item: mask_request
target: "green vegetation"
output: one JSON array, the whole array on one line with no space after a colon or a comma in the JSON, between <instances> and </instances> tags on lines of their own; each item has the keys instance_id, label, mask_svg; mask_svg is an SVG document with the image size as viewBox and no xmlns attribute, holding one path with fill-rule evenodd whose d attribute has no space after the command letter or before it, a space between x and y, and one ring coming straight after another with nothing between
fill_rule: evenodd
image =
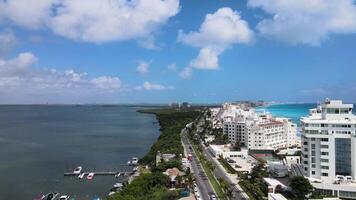
<instances>
[{"instance_id":1,"label":"green vegetation","mask_svg":"<svg viewBox=\"0 0 356 200\"><path fill-rule=\"evenodd\" d=\"M181 143L180 132L187 124L195 120L200 113L199 109L193 109L195 108L180 110L182 109L161 108L157 109L153 109L141 110L138 112L155 114L160 125L161 134L158 139L147 154L140 160L140 163L150 165L151 169L146 169L146 172L137 177L129 184L124 187L122 191L108 198L108 200L172 200L180 198L180 191L186 190L186 187L193 185L194 178L187 169L186 176L176 178L176 185L177 190L169 190L170 184L170 178L162 173L167 169L176 167L182 171L182 165L179 154L183 154L183 148ZM163 161L157 166L155 166L156 155L159 150L162 153L171 153L176 154L177 158L180 158L170 161Z\"/></svg>"},{"instance_id":2,"label":"green vegetation","mask_svg":"<svg viewBox=\"0 0 356 200\"><path fill-rule=\"evenodd\" d=\"M267 197L267 188L263 181L263 177L266 177L267 174L265 170L264 163L259 163L258 165L254 167L249 175L242 175L240 176L241 180L240 179L239 184L247 194L251 200L259 200L266 199Z\"/></svg>"},{"instance_id":3,"label":"green vegetation","mask_svg":"<svg viewBox=\"0 0 356 200\"><path fill-rule=\"evenodd\" d=\"M313 188L309 181L304 177L302 176L295 176L290 180L290 184L289 184L292 189L292 190L297 198L298 199L305 199L306 195L310 194L313 190Z\"/></svg>"},{"instance_id":4,"label":"green vegetation","mask_svg":"<svg viewBox=\"0 0 356 200\"><path fill-rule=\"evenodd\" d=\"M133 180L129 185L125 186L121 192L112 196L107 199L110 200L150 200L154 199L161 200L170 200L177 199L179 195L174 191L169 191L167 187L170 181L169 177L165 175L160 172L153 173L143 174Z\"/></svg>"},{"instance_id":5,"label":"green vegetation","mask_svg":"<svg viewBox=\"0 0 356 200\"><path fill-rule=\"evenodd\" d=\"M166 108L164 109L153 109L141 110L138 112L146 113L155 114L157 118L160 125L161 134L155 144L151 148L149 152L140 160L141 163L148 164L152 166L154 165L155 160L157 152L159 151L162 153L171 153L175 154L179 157L179 154L183 154L183 148L181 142L180 133L183 128L189 123L195 120L200 113L199 109L192 108L183 110L177 109Z\"/></svg>"},{"instance_id":6,"label":"green vegetation","mask_svg":"<svg viewBox=\"0 0 356 200\"><path fill-rule=\"evenodd\" d=\"M171 161L166 162L162 162L157 166L152 168L152 171L158 171L163 172L170 168L179 168L177 169L182 170L182 165L181 161L177 160L173 160Z\"/></svg>"},{"instance_id":7,"label":"green vegetation","mask_svg":"<svg viewBox=\"0 0 356 200\"><path fill-rule=\"evenodd\" d=\"M223 134L223 132L221 128L219 129L213 129L211 133L213 133L211 134L215 136L214 142L213 140L212 144L220 145L227 144L228 142L228 138L227 134Z\"/></svg>"},{"instance_id":8,"label":"green vegetation","mask_svg":"<svg viewBox=\"0 0 356 200\"><path fill-rule=\"evenodd\" d=\"M218 160L222 165L228 173L232 174L236 174L237 173L235 169L232 167L231 166L223 157L219 156Z\"/></svg>"}]
</instances>

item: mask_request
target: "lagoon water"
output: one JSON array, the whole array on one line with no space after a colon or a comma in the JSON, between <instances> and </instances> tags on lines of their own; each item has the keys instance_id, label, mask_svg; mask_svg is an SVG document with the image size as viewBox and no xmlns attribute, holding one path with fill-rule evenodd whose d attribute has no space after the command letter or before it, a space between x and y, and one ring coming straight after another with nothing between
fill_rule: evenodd
<instances>
[{"instance_id":1,"label":"lagoon water","mask_svg":"<svg viewBox=\"0 0 356 200\"><path fill-rule=\"evenodd\" d=\"M154 115L142 114L135 111L139 108L123 106L35 106L0 106L0 199L27 200L33 199L41 192L46 193L52 191L69 194L76 199L92 199L96 197L105 197L108 193L111 186L116 182L114 177L96 177L91 181L85 179L81 180L63 176L64 171L72 171L77 166L81 165L86 170L92 170L101 171L117 169L120 164L125 164L129 158L136 156L140 157L144 155L159 135L159 126Z\"/></svg>"}]
</instances>

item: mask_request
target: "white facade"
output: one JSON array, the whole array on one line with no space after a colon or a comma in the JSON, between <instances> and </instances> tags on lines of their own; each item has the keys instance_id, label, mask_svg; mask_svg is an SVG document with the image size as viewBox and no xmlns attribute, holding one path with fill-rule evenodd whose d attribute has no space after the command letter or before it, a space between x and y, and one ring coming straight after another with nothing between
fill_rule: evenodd
<instances>
[{"instance_id":1,"label":"white facade","mask_svg":"<svg viewBox=\"0 0 356 200\"><path fill-rule=\"evenodd\" d=\"M253 109L244 109L234 106L229 107L229 104L224 104L220 115L222 123L223 133L228 135L229 142L232 144L239 143L251 149L277 149L286 148L299 145L299 140L296 135L297 131L297 126L288 119L286 118L273 118L269 113L256 114Z\"/></svg>"},{"instance_id":2,"label":"white facade","mask_svg":"<svg viewBox=\"0 0 356 200\"><path fill-rule=\"evenodd\" d=\"M304 167L304 172L307 177L321 180L321 184L322 188L332 186L333 190L338 191L338 188L341 187L340 182L344 182L346 180L353 182L356 175L356 116L352 114L353 104L344 104L339 100L327 100L315 109L311 109L309 116L301 119L302 133L302 163ZM349 191L354 193L349 194L356 198L356 187L352 187L353 189Z\"/></svg>"}]
</instances>

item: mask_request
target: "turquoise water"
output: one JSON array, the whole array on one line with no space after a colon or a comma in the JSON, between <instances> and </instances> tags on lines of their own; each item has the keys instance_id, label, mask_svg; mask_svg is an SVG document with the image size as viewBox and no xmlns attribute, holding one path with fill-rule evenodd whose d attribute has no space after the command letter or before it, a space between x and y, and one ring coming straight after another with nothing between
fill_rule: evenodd
<instances>
[{"instance_id":1,"label":"turquoise water","mask_svg":"<svg viewBox=\"0 0 356 200\"><path fill-rule=\"evenodd\" d=\"M258 111L262 111L264 110L270 113L274 116L286 117L289 118L295 123L299 125L301 117L308 116L309 110L309 109L316 108L317 104L276 104L278 105L273 105L266 107L255 109Z\"/></svg>"},{"instance_id":2,"label":"turquoise water","mask_svg":"<svg viewBox=\"0 0 356 200\"><path fill-rule=\"evenodd\" d=\"M143 114L136 112L137 108L120 106L0 106L0 199L23 200L32 200L41 192L46 193L52 191L69 194L77 199L84 200L96 197L106 197L111 187L117 181L113 176L103 177L95 176L93 181L81 180L62 176L65 171L72 171L77 166L81 165L85 170L106 171L118 169L121 164L126 164L128 159L135 156L139 157L144 155L159 135L159 126L154 115Z\"/></svg>"},{"instance_id":3,"label":"turquoise water","mask_svg":"<svg viewBox=\"0 0 356 200\"><path fill-rule=\"evenodd\" d=\"M309 109L316 108L318 104L309 103L307 104L278 104L265 107L259 108L256 109L257 112L264 111L266 111L270 113L274 116L286 117L289 118L295 123L299 125L300 123L300 118L303 117L308 116L309 112ZM356 108L356 104L354 104L354 108L355 108ZM353 112L356 113L354 109Z\"/></svg>"}]
</instances>

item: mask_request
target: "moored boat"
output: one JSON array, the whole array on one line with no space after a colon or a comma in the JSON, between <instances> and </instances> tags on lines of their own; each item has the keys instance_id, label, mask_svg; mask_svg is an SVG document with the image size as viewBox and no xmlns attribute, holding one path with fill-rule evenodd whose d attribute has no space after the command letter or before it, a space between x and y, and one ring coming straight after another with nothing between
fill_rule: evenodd
<instances>
[{"instance_id":1,"label":"moored boat","mask_svg":"<svg viewBox=\"0 0 356 200\"><path fill-rule=\"evenodd\" d=\"M60 196L58 200L69 200L70 198L70 196L68 195L63 195L61 196Z\"/></svg>"},{"instance_id":2,"label":"moored boat","mask_svg":"<svg viewBox=\"0 0 356 200\"><path fill-rule=\"evenodd\" d=\"M82 173L78 175L79 180L80 179L83 179L85 175L85 173Z\"/></svg>"},{"instance_id":3,"label":"moored boat","mask_svg":"<svg viewBox=\"0 0 356 200\"><path fill-rule=\"evenodd\" d=\"M78 167L74 169L73 173L76 174L80 174L82 170L82 168L83 167L79 166Z\"/></svg>"},{"instance_id":4,"label":"moored boat","mask_svg":"<svg viewBox=\"0 0 356 200\"><path fill-rule=\"evenodd\" d=\"M42 199L43 200L54 200L59 194L60 193L51 192L53 193L49 193L45 195Z\"/></svg>"},{"instance_id":5,"label":"moored boat","mask_svg":"<svg viewBox=\"0 0 356 200\"><path fill-rule=\"evenodd\" d=\"M92 172L88 174L87 177L88 180L92 180L94 177L94 172L93 174Z\"/></svg>"}]
</instances>

